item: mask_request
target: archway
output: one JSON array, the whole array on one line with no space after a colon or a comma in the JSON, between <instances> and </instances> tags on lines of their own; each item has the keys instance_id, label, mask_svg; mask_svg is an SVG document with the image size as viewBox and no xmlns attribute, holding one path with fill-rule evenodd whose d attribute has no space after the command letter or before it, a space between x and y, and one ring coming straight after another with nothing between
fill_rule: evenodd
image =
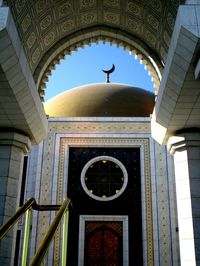
<instances>
[{"instance_id":1,"label":"archway","mask_svg":"<svg viewBox=\"0 0 200 266\"><path fill-rule=\"evenodd\" d=\"M60 63L60 60L71 54L74 51L76 51L86 45L90 45L95 42L103 41L103 43L108 42L111 44L115 44L119 47L121 47L125 50L128 50L131 54L135 54L135 58L140 58L141 63L145 65L153 79L155 91L157 93L160 83L162 71L164 66L162 62L156 54L145 44L137 38L136 38L119 30L115 30L105 27L95 27L82 31L62 40L63 41L58 43L45 55L44 55L37 68L34 74L34 77L37 82L37 86L40 95L42 99L45 93L46 83L48 81L48 77L55 68L56 65ZM49 58L49 53L51 55Z\"/></svg>"}]
</instances>

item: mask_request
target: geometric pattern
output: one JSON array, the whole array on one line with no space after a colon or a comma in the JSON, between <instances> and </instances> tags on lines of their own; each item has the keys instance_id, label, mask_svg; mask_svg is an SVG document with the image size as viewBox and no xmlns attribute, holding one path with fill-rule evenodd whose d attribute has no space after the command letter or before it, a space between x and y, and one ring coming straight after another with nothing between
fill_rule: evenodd
<instances>
[{"instance_id":1,"label":"geometric pattern","mask_svg":"<svg viewBox=\"0 0 200 266\"><path fill-rule=\"evenodd\" d=\"M52 58L53 53L57 50L62 51L62 45L68 42L76 32L76 38L78 43L78 36L77 32L86 31L92 32L92 28L102 26L107 27L110 37L114 39L113 35L117 37L116 30L121 30L124 35L123 47L128 39L134 39L136 44L135 47L139 47L142 54L146 51L148 55L156 58L161 61L165 62L174 23L179 4L186 2L183 0L155 0L151 1L145 0L134 0L136 1L126 0L122 1L118 0L76 0L78 1L68 0L53 1L43 0L36 1L20 0L10 0L6 1L12 12L18 32L33 74L37 84L41 69L46 68L49 57L52 60L59 59L59 55L57 52L57 57ZM99 37L103 36L103 31L99 33ZM128 37L126 39L126 32ZM85 34L85 41L87 38ZM84 46L84 39L82 44Z\"/></svg>"},{"instance_id":2,"label":"geometric pattern","mask_svg":"<svg viewBox=\"0 0 200 266\"><path fill-rule=\"evenodd\" d=\"M93 221L91 222L86 222L85 225L85 231L86 235L88 234L97 228L105 224L106 223L106 226L111 228L117 232L118 234L122 236L122 222L103 222L97 221L98 222Z\"/></svg>"},{"instance_id":3,"label":"geometric pattern","mask_svg":"<svg viewBox=\"0 0 200 266\"><path fill-rule=\"evenodd\" d=\"M150 164L149 151L149 144L148 139L136 138L130 139L114 139L114 143L120 143L120 146L126 145L126 143L133 143L138 143L138 145L143 144L144 152L145 174L144 172L145 178L145 191L146 207L145 205L146 213L146 227L145 232L146 230L147 246L147 260L149 266L153 265L153 259L154 261L153 252L153 232L152 209L151 186ZM103 139L99 138L95 139L90 139L84 140L86 139L66 138L60 138L60 146L59 165L57 181L58 185L57 186L57 204L60 204L62 202L63 190L63 185L62 187L63 181L64 171L65 153L68 145L77 146L81 147L82 146L89 145L89 143L106 146L107 144L109 147L109 143L113 141L105 138ZM59 247L60 243L59 234L57 234L55 238L54 245L54 262L55 264L59 262Z\"/></svg>"},{"instance_id":4,"label":"geometric pattern","mask_svg":"<svg viewBox=\"0 0 200 266\"><path fill-rule=\"evenodd\" d=\"M51 204L51 185L53 181L52 178L54 174L52 171L54 163L54 158L53 156L56 143L55 137L56 133L60 134L60 144L56 149L56 155L59 151L59 156L57 159L59 163L56 175L57 193L57 203L61 203L63 200L63 187L64 163L68 159L64 156L67 156L66 150L70 146L74 147L99 146L107 147L112 146L125 146L133 147L133 145L143 145L144 167L144 172L145 202L146 229L147 257L148 265L153 265L154 258L153 237L153 229L152 218L153 220L152 205L151 178L149 151L149 143L148 138L116 138L110 139L106 137L102 138L94 135L93 138L91 132L93 130L100 133L110 133L114 129L118 132L135 132L132 122L127 123L125 129L123 124L120 131L119 123L109 123L108 121L103 125L100 121L96 121L83 123L85 128L79 123L74 122L75 126L71 128L72 122L69 129L69 124L61 123L54 123L52 120L49 124L49 138L44 143L44 158L42 170L41 189L41 196L40 200L41 204ZM160 237L160 258L163 265L169 265L171 256L170 253L170 231L168 217L166 213L169 209L168 197L167 193L168 187L164 163L166 160L163 153L163 150L156 145L156 150L157 152L155 158L157 166L158 186L157 190L159 202L158 205L158 210L159 216L158 225ZM48 214L45 213L40 214L38 222L40 229L40 233L37 238L38 244L45 234L49 221ZM59 245L60 239L56 236L54 244L54 262L58 264L59 258ZM149 127L146 127L148 123L143 122L140 126L140 133L149 131ZM70 133L75 130L79 134L86 134L90 133L87 138L77 137ZM68 133L68 137L64 137L66 133ZM99 127L101 123L102 128Z\"/></svg>"}]
</instances>

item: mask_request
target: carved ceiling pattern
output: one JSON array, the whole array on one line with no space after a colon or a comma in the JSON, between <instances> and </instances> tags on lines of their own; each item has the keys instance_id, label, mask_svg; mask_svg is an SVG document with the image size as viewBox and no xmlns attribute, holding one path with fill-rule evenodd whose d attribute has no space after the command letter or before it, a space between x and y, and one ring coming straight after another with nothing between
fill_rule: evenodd
<instances>
[{"instance_id":1,"label":"carved ceiling pattern","mask_svg":"<svg viewBox=\"0 0 200 266\"><path fill-rule=\"evenodd\" d=\"M47 68L49 64L46 64L47 59L55 59L58 53L52 56L52 51L58 50L65 40L70 41L70 36L74 36L77 32L81 32L92 27L107 27L111 33L115 33L117 29L127 34L130 41L136 39L141 43L141 47L150 55L152 54L160 60L160 65L165 62L171 35L178 7L183 0L91 0L38 0L34 1L24 0L8 0L7 3L10 7L21 39L34 76L37 84L40 76L39 72L43 67ZM110 33L110 40L119 39L113 37Z\"/></svg>"}]
</instances>

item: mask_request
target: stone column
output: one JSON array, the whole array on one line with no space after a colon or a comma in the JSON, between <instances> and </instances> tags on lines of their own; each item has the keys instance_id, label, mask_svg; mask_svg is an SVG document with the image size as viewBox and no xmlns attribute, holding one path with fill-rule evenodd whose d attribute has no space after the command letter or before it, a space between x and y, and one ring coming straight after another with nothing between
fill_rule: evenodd
<instances>
[{"instance_id":1,"label":"stone column","mask_svg":"<svg viewBox=\"0 0 200 266\"><path fill-rule=\"evenodd\" d=\"M29 137L15 132L2 132L1 130L0 135L0 225L4 224L16 211L19 205L19 200L21 185L22 172L23 160L24 156L30 148L31 143ZM0 265L13 265L15 241L15 230L11 230L3 239L0 243Z\"/></svg>"},{"instance_id":2,"label":"stone column","mask_svg":"<svg viewBox=\"0 0 200 266\"><path fill-rule=\"evenodd\" d=\"M191 265L190 266L196 265L200 265L200 133L183 133L176 136L170 138L168 142L168 147L170 151L174 155L175 169L175 178L176 184L177 204L179 231L180 252L181 266Z\"/></svg>"}]
</instances>

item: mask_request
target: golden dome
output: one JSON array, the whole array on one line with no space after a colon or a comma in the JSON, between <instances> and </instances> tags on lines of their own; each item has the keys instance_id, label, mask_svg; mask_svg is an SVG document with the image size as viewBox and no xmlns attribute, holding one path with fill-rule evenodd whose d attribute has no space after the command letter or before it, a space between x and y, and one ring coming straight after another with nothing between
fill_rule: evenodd
<instances>
[{"instance_id":1,"label":"golden dome","mask_svg":"<svg viewBox=\"0 0 200 266\"><path fill-rule=\"evenodd\" d=\"M148 117L152 113L154 105L154 95L148 91L138 88L133 87L128 85L112 83L97 83L95 84L88 84L84 86L74 88L58 95L44 103L44 107L47 115L51 117L106 117Z\"/></svg>"}]
</instances>

